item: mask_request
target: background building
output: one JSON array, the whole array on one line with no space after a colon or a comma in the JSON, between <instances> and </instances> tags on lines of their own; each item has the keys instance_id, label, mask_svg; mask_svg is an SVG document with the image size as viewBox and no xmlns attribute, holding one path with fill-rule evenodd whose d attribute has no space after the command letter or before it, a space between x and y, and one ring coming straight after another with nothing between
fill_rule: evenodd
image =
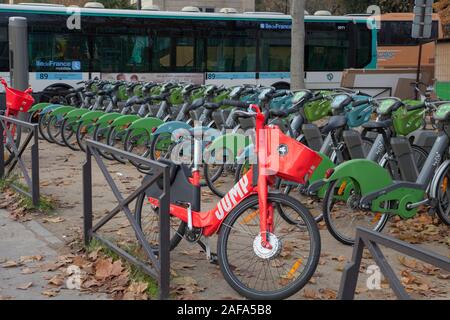
<instances>
[{"instance_id":1,"label":"background building","mask_svg":"<svg viewBox=\"0 0 450 320\"><path fill-rule=\"evenodd\" d=\"M222 8L235 8L240 12L251 11L255 11L255 0L142 0L142 6L151 5L156 5L162 10L174 11L178 11L187 6L193 6L198 7L201 11L206 12L218 12Z\"/></svg>"}]
</instances>

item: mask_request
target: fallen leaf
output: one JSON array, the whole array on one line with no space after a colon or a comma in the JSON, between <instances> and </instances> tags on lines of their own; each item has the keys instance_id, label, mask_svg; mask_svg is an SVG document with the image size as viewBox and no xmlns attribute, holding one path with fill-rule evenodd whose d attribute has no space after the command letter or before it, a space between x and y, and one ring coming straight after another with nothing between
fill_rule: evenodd
<instances>
[{"instance_id":1,"label":"fallen leaf","mask_svg":"<svg viewBox=\"0 0 450 320\"><path fill-rule=\"evenodd\" d=\"M39 255L35 255L31 256L21 256L19 260L20 263L26 263L38 261L42 261L43 260L43 256Z\"/></svg>"},{"instance_id":2,"label":"fallen leaf","mask_svg":"<svg viewBox=\"0 0 450 320\"><path fill-rule=\"evenodd\" d=\"M95 277L98 279L105 279L111 276L113 267L112 260L111 258L107 259L99 259L95 264Z\"/></svg>"},{"instance_id":3,"label":"fallen leaf","mask_svg":"<svg viewBox=\"0 0 450 320\"><path fill-rule=\"evenodd\" d=\"M30 268L26 267L27 268L23 268L21 271L21 274L31 274L35 272Z\"/></svg>"},{"instance_id":4,"label":"fallen leaf","mask_svg":"<svg viewBox=\"0 0 450 320\"><path fill-rule=\"evenodd\" d=\"M316 290L310 288L306 288L304 291L303 296L308 299L318 299L318 295L317 291L314 291Z\"/></svg>"},{"instance_id":5,"label":"fallen leaf","mask_svg":"<svg viewBox=\"0 0 450 320\"><path fill-rule=\"evenodd\" d=\"M39 267L40 270L45 272L58 270L59 269L64 266L65 266L65 263L59 262L52 262L44 264Z\"/></svg>"},{"instance_id":6,"label":"fallen leaf","mask_svg":"<svg viewBox=\"0 0 450 320\"><path fill-rule=\"evenodd\" d=\"M6 268L12 268L20 266L21 265L17 262L13 260L9 260L1 264L1 267Z\"/></svg>"},{"instance_id":7,"label":"fallen leaf","mask_svg":"<svg viewBox=\"0 0 450 320\"><path fill-rule=\"evenodd\" d=\"M46 296L49 297L54 297L58 295L59 291L60 290L54 289L50 289L52 290L46 290L41 293L41 294Z\"/></svg>"},{"instance_id":8,"label":"fallen leaf","mask_svg":"<svg viewBox=\"0 0 450 320\"><path fill-rule=\"evenodd\" d=\"M144 292L146 291L148 287L148 283L142 282L132 282L128 288L125 291L123 298L125 300L148 300L148 295Z\"/></svg>"},{"instance_id":9,"label":"fallen leaf","mask_svg":"<svg viewBox=\"0 0 450 320\"><path fill-rule=\"evenodd\" d=\"M416 269L418 265L418 261L413 259L408 259L407 257L403 256L398 256L398 259L401 264L407 267L412 269Z\"/></svg>"},{"instance_id":10,"label":"fallen leaf","mask_svg":"<svg viewBox=\"0 0 450 320\"><path fill-rule=\"evenodd\" d=\"M328 300L333 299L333 300L337 298L337 292L333 290L328 288L323 288L325 289L319 289L319 291L321 298L326 299Z\"/></svg>"},{"instance_id":11,"label":"fallen leaf","mask_svg":"<svg viewBox=\"0 0 450 320\"><path fill-rule=\"evenodd\" d=\"M26 290L30 288L33 284L32 282L28 282L28 283L23 284L17 287L17 289L24 290Z\"/></svg>"},{"instance_id":12,"label":"fallen leaf","mask_svg":"<svg viewBox=\"0 0 450 320\"><path fill-rule=\"evenodd\" d=\"M65 219L61 217L55 217L53 218L44 218L43 221L46 222L55 223L59 223L65 221Z\"/></svg>"},{"instance_id":13,"label":"fallen leaf","mask_svg":"<svg viewBox=\"0 0 450 320\"><path fill-rule=\"evenodd\" d=\"M64 282L64 278L60 277L62 276L57 275L55 276L48 281L49 284L57 286L61 286Z\"/></svg>"}]
</instances>

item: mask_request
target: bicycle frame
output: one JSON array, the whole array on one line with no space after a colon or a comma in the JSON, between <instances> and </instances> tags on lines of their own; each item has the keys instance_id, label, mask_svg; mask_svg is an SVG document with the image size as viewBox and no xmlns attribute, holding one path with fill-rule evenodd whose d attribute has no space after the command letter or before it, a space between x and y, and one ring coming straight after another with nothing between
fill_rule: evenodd
<instances>
[{"instance_id":1,"label":"bicycle frame","mask_svg":"<svg viewBox=\"0 0 450 320\"><path fill-rule=\"evenodd\" d=\"M268 193L268 186L274 183L273 176L264 175L264 169L262 165L265 152L265 137L263 133L265 118L258 107L254 105L250 108L256 109L256 144L258 152L258 171L256 172L252 169L248 171L234 187L222 198L214 209L206 212L195 211L200 204L200 163L199 154L201 154L201 148L202 142L195 138L194 157L194 167L192 171L192 177L189 182L195 187L194 201L193 205L188 204L188 208L179 205L171 204L170 209L170 214L180 219L188 224L188 228L197 228L202 229L202 234L207 237L211 236L219 230L223 221L233 209L237 207L242 201L252 195L257 194L259 201L260 229L262 246L271 250L271 246L268 241L267 234L273 231L273 207L267 203ZM159 200L149 197L149 203L155 206L159 206ZM257 182L255 175L257 172Z\"/></svg>"}]
</instances>

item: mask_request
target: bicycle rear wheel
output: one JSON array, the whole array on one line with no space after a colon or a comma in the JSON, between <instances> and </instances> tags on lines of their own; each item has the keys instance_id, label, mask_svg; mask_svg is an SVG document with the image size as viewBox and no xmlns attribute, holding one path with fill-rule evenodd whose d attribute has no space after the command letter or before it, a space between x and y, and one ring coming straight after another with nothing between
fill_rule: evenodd
<instances>
[{"instance_id":1,"label":"bicycle rear wheel","mask_svg":"<svg viewBox=\"0 0 450 320\"><path fill-rule=\"evenodd\" d=\"M160 230L159 227L159 217L158 208L153 207L152 205L148 203L147 198L145 194L142 194L136 199L135 214L136 221L141 229L147 240L153 250L158 250L159 247L158 242ZM186 230L186 223L171 215L170 224L170 250L173 250L180 242L183 238Z\"/></svg>"},{"instance_id":2,"label":"bicycle rear wheel","mask_svg":"<svg viewBox=\"0 0 450 320\"><path fill-rule=\"evenodd\" d=\"M66 146L75 151L79 151L80 150L78 146L76 138L77 126L77 119L71 119L65 118L62 124L61 131L61 133L62 139L65 145Z\"/></svg>"},{"instance_id":3,"label":"bicycle rear wheel","mask_svg":"<svg viewBox=\"0 0 450 320\"><path fill-rule=\"evenodd\" d=\"M332 182L329 187L323 200L323 214L328 230L333 237L340 242L346 245L353 245L355 241L357 227L363 227L376 232L381 232L385 226L389 218L388 214L377 213L369 211L364 211L359 208L359 203L362 197L358 187L349 187L349 180L343 179Z\"/></svg>"},{"instance_id":4,"label":"bicycle rear wheel","mask_svg":"<svg viewBox=\"0 0 450 320\"><path fill-rule=\"evenodd\" d=\"M220 267L225 279L232 288L245 297L252 299L284 299L296 293L305 286L316 270L319 261L321 246L319 230L314 220L308 210L296 200L286 195L269 192L268 201L274 207L274 230L268 234L272 249L263 248L261 244L258 199L257 195L251 196L238 205L227 217L223 223L218 238L218 258Z\"/></svg>"},{"instance_id":5,"label":"bicycle rear wheel","mask_svg":"<svg viewBox=\"0 0 450 320\"><path fill-rule=\"evenodd\" d=\"M52 115L49 120L48 122L47 129L47 133L50 139L54 141L57 144L61 146L65 146L65 143L62 136L62 125L64 120L65 119L61 116Z\"/></svg>"}]
</instances>

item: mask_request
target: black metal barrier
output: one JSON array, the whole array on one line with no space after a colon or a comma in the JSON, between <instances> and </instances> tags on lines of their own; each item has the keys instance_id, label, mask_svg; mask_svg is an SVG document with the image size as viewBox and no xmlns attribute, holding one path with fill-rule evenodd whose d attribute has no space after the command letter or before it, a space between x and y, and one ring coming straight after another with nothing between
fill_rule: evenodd
<instances>
[{"instance_id":1,"label":"black metal barrier","mask_svg":"<svg viewBox=\"0 0 450 320\"><path fill-rule=\"evenodd\" d=\"M84 221L84 241L87 246L94 237L110 249L131 263L140 268L147 274L159 282L159 299L167 299L169 295L170 271L170 216L169 212L170 200L170 178L169 167L165 165L91 140L86 140L86 162L83 166L83 199ZM151 186L162 178L163 180L163 193L159 199L159 248L158 252L151 248L137 221L128 206ZM131 160L150 169L152 173L152 178L144 181L141 184L132 194L125 198L122 195L97 150L101 150L127 160ZM142 247L146 256L150 259L151 265L132 255L115 244L101 236L96 232L122 211L123 211L131 226L139 243ZM119 204L107 213L100 221L93 226L92 179L92 156L95 158L96 162Z\"/></svg>"},{"instance_id":2,"label":"black metal barrier","mask_svg":"<svg viewBox=\"0 0 450 320\"><path fill-rule=\"evenodd\" d=\"M364 247L369 250L375 262L379 267L381 271L388 281L397 298L404 300L411 299L392 268L387 261L380 248L379 245L386 247L435 266L444 270L450 273L450 259L424 249L418 246L410 244L405 242L364 228L357 228L356 239L351 262L348 263L344 269L341 280L338 298L344 300L353 300L356 288Z\"/></svg>"},{"instance_id":3,"label":"black metal barrier","mask_svg":"<svg viewBox=\"0 0 450 320\"><path fill-rule=\"evenodd\" d=\"M21 193L30 197L34 206L38 206L40 200L39 177L39 145L38 124L34 124L16 119L0 115L0 178L2 179L10 177L17 164L27 185L28 191L12 183L11 187ZM23 161L22 157L29 144L33 140L31 148L31 178ZM27 134L25 139L21 139L23 134Z\"/></svg>"}]
</instances>

